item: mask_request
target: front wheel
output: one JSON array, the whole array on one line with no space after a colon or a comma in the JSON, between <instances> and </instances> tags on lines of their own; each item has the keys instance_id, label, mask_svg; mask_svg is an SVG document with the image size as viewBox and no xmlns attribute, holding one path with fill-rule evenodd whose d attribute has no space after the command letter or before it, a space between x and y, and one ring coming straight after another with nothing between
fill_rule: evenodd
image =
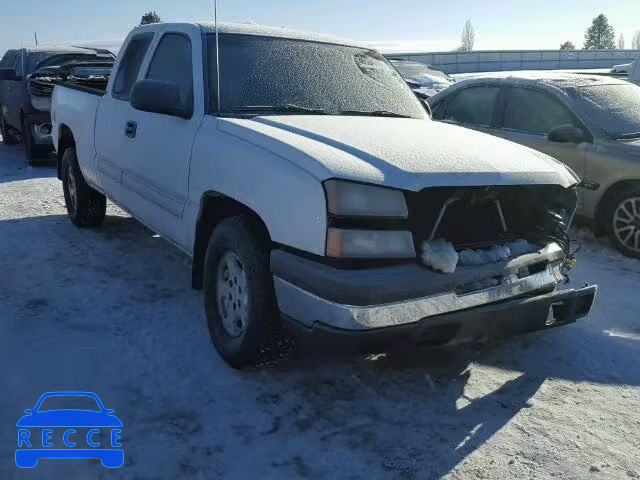
<instances>
[{"instance_id":1,"label":"front wheel","mask_svg":"<svg viewBox=\"0 0 640 480\"><path fill-rule=\"evenodd\" d=\"M218 352L228 364L235 368L241 368L256 364L263 354L272 355L281 348L281 321L277 310L269 259L271 247L269 237L258 224L249 217L241 216L224 219L215 229L210 239L205 259L204 284L205 310L211 338Z\"/></svg>"},{"instance_id":2,"label":"front wheel","mask_svg":"<svg viewBox=\"0 0 640 480\"><path fill-rule=\"evenodd\" d=\"M74 148L67 148L64 152L62 159L62 173L63 189L66 207L69 217L74 224L80 228L95 227L101 224L106 214L106 197L92 188L86 183L78 164Z\"/></svg>"},{"instance_id":3,"label":"front wheel","mask_svg":"<svg viewBox=\"0 0 640 480\"><path fill-rule=\"evenodd\" d=\"M607 219L611 241L620 252L627 256L640 259L640 189L634 188L630 188L620 194L611 201L609 205Z\"/></svg>"}]
</instances>

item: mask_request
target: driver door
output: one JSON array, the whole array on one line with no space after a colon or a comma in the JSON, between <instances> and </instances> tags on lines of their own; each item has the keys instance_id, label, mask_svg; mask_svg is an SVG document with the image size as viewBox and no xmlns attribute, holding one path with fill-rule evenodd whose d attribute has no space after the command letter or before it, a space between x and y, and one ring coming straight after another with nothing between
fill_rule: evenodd
<instances>
[{"instance_id":1,"label":"driver door","mask_svg":"<svg viewBox=\"0 0 640 480\"><path fill-rule=\"evenodd\" d=\"M586 154L589 145L585 142L578 144L553 142L549 140L547 135L553 128L563 125L571 124L586 131L573 114L558 100L547 93L532 88L518 87L509 87L507 91L501 136L506 139L529 147L551 156L569 166L580 178L584 178Z\"/></svg>"}]
</instances>

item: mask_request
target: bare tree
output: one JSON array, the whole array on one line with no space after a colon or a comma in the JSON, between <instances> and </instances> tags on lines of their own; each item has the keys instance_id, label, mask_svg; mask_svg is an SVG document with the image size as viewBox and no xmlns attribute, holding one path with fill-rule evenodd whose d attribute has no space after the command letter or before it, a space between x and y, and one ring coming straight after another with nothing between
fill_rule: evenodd
<instances>
[{"instance_id":1,"label":"bare tree","mask_svg":"<svg viewBox=\"0 0 640 480\"><path fill-rule=\"evenodd\" d=\"M473 26L470 20L467 20L463 28L461 38L461 46L459 47L459 51L466 52L472 51L474 46L475 40L475 31Z\"/></svg>"},{"instance_id":2,"label":"bare tree","mask_svg":"<svg viewBox=\"0 0 640 480\"><path fill-rule=\"evenodd\" d=\"M639 50L640 50L640 30L639 30L635 32L632 42L632 49Z\"/></svg>"},{"instance_id":3,"label":"bare tree","mask_svg":"<svg viewBox=\"0 0 640 480\"><path fill-rule=\"evenodd\" d=\"M620 33L618 39L618 49L622 50L625 49L625 40L624 33Z\"/></svg>"}]
</instances>

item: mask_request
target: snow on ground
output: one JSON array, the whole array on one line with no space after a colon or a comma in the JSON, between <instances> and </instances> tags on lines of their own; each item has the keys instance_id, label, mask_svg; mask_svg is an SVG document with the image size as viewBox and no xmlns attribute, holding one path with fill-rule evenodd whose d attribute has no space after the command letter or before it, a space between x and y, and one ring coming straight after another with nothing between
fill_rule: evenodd
<instances>
[{"instance_id":1,"label":"snow on ground","mask_svg":"<svg viewBox=\"0 0 640 480\"><path fill-rule=\"evenodd\" d=\"M96 230L77 230L66 218L61 188L52 168L27 168L21 147L0 146L0 454L0 478L88 479L153 478L215 479L296 478L511 479L515 478L610 479L640 478L640 330L638 285L640 262L627 259L583 232L577 233L583 245L573 277L575 287L591 281L601 284L593 315L572 326L483 346L429 351L414 350L368 357L333 357L296 353L289 361L275 367L239 372L226 367L211 346L203 313L201 293L191 291L189 259L112 205L104 225ZM91 390L123 421L124 468L107 471L98 461L42 460L34 470L18 470L12 461L18 438L15 423L44 391Z\"/></svg>"}]
</instances>

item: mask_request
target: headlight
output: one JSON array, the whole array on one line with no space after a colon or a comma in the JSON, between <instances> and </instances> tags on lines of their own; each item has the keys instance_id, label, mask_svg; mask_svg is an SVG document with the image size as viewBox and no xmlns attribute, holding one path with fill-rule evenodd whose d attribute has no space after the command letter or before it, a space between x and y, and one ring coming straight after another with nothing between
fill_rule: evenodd
<instances>
[{"instance_id":1,"label":"headlight","mask_svg":"<svg viewBox=\"0 0 640 480\"><path fill-rule=\"evenodd\" d=\"M380 230L364 230L329 228L327 235L327 256L337 258L409 258L416 257L412 234L408 231Z\"/></svg>"},{"instance_id":2,"label":"headlight","mask_svg":"<svg viewBox=\"0 0 640 480\"><path fill-rule=\"evenodd\" d=\"M329 214L341 216L381 217L394 218L407 218L408 212L403 193L397 190L352 182L335 180L329 180L324 183L327 197L328 209Z\"/></svg>"}]
</instances>

